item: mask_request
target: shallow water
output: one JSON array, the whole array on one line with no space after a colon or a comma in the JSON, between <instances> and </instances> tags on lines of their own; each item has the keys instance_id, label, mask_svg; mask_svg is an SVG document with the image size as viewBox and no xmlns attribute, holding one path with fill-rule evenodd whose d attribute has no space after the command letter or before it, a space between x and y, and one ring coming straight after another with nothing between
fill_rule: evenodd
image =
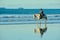
<instances>
[{"instance_id":1,"label":"shallow water","mask_svg":"<svg viewBox=\"0 0 60 40\"><path fill-rule=\"evenodd\" d=\"M36 21L33 17L33 14L22 14L16 15L18 14L12 15L13 14L9 15L5 14L7 15L0 15L0 24L35 24L37 20ZM45 22L50 23L60 23L60 14L48 14L46 15L47 17L47 21ZM44 20L41 20L41 23L44 23ZM39 22L40 24L40 19Z\"/></svg>"},{"instance_id":2,"label":"shallow water","mask_svg":"<svg viewBox=\"0 0 60 40\"><path fill-rule=\"evenodd\" d=\"M42 38L41 39L41 35L38 33L34 33L33 30L36 26L36 24L22 24L18 25L0 25L0 40L60 40L60 24L47 24L47 28L48 28L46 32L44 34ZM43 23L42 26L43 27L44 27Z\"/></svg>"}]
</instances>

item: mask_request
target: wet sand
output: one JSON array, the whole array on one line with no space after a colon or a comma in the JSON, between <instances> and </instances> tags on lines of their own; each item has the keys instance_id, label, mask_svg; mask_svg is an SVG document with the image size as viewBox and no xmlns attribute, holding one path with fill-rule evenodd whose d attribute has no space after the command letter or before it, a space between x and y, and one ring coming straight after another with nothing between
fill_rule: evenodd
<instances>
[{"instance_id":1,"label":"wet sand","mask_svg":"<svg viewBox=\"0 0 60 40\"><path fill-rule=\"evenodd\" d=\"M18 24L16 25L0 25L0 40L55 40L60 40L60 24L47 24L47 30L44 34L42 38L42 39L41 38L39 33L34 33L33 30L36 26L36 24ZM42 26L43 27L44 27L43 23Z\"/></svg>"}]
</instances>

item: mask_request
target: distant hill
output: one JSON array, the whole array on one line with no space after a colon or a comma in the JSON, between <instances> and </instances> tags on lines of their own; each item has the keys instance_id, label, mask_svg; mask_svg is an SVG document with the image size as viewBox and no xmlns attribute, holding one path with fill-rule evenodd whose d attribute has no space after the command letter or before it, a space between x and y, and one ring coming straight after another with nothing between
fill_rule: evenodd
<instances>
[{"instance_id":1,"label":"distant hill","mask_svg":"<svg viewBox=\"0 0 60 40\"><path fill-rule=\"evenodd\" d=\"M10 9L0 8L0 14L31 14L38 13L40 11L37 9L25 9L21 8L17 9Z\"/></svg>"},{"instance_id":2,"label":"distant hill","mask_svg":"<svg viewBox=\"0 0 60 40\"><path fill-rule=\"evenodd\" d=\"M24 9L24 8L12 9L0 8L0 14L35 14L40 12L40 10L38 9ZM43 9L44 13L47 14L60 14L60 9Z\"/></svg>"}]
</instances>

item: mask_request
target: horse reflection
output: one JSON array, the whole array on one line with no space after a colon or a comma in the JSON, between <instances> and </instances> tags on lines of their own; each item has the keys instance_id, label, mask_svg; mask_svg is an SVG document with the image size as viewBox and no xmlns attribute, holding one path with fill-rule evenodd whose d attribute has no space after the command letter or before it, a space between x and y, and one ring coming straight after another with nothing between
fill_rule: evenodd
<instances>
[{"instance_id":1,"label":"horse reflection","mask_svg":"<svg viewBox=\"0 0 60 40\"><path fill-rule=\"evenodd\" d=\"M41 38L43 34L47 31L47 27L45 28L39 28L39 31L41 35Z\"/></svg>"},{"instance_id":2,"label":"horse reflection","mask_svg":"<svg viewBox=\"0 0 60 40\"><path fill-rule=\"evenodd\" d=\"M34 29L35 34L37 32L41 34L41 38L46 31L47 31L47 27L43 28L40 28Z\"/></svg>"}]
</instances>

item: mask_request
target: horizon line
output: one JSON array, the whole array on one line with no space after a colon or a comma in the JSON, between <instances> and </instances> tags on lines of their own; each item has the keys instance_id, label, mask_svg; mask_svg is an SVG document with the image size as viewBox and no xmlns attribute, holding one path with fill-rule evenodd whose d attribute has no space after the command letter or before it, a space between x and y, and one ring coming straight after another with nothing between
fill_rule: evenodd
<instances>
[{"instance_id":1,"label":"horizon line","mask_svg":"<svg viewBox=\"0 0 60 40\"><path fill-rule=\"evenodd\" d=\"M42 9L40 8L21 8L23 7L17 8L10 8L0 7L1 10L1 8L4 9ZM60 9L60 8L41 8L44 9Z\"/></svg>"}]
</instances>

